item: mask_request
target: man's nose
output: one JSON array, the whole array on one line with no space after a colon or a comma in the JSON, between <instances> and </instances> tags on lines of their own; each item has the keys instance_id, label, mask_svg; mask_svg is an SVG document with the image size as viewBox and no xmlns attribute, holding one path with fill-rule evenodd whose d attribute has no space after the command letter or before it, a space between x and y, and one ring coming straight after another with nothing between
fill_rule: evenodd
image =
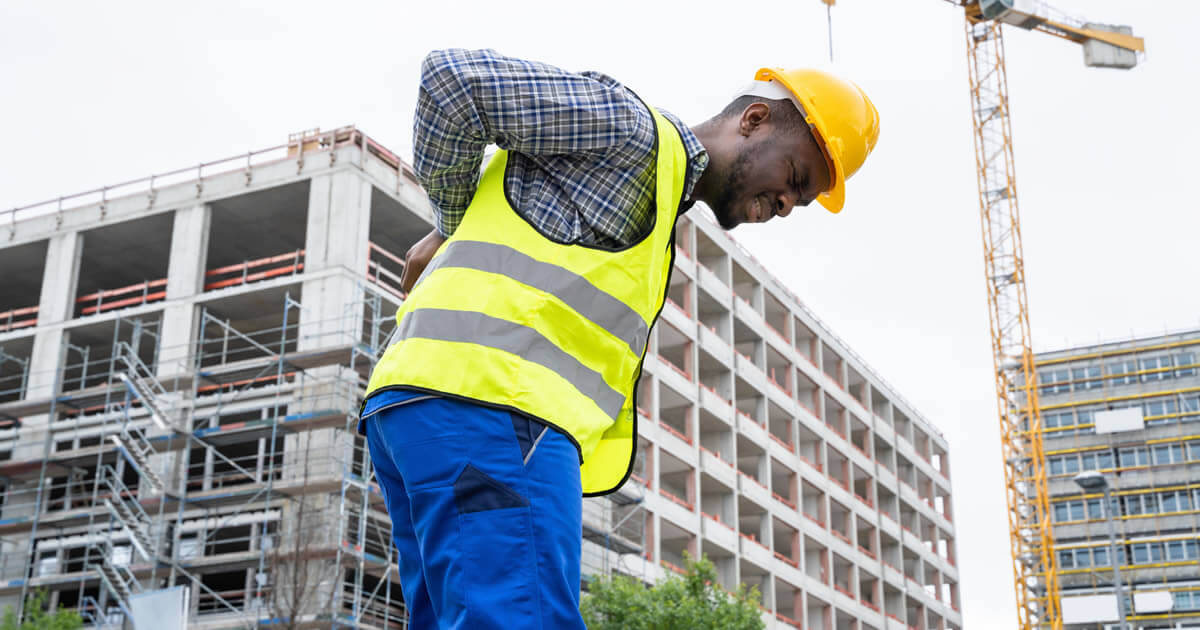
<instances>
[{"instance_id":1,"label":"man's nose","mask_svg":"<svg viewBox=\"0 0 1200 630\"><path fill-rule=\"evenodd\" d=\"M781 217L785 217L789 215L798 201L798 199L789 193L781 193L776 198L776 206L775 210L777 215Z\"/></svg>"}]
</instances>

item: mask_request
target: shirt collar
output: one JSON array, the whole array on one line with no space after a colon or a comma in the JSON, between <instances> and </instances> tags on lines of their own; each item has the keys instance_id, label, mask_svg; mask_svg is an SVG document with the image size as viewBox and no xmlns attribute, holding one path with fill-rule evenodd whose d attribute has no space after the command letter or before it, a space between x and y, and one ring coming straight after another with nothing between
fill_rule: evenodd
<instances>
[{"instance_id":1,"label":"shirt collar","mask_svg":"<svg viewBox=\"0 0 1200 630\"><path fill-rule=\"evenodd\" d=\"M676 127L680 134L688 160L688 171L685 177L684 189L680 207L680 213L686 212L695 202L692 195L695 186L709 163L709 157L706 150L692 130L671 113L660 109L659 111Z\"/></svg>"}]
</instances>

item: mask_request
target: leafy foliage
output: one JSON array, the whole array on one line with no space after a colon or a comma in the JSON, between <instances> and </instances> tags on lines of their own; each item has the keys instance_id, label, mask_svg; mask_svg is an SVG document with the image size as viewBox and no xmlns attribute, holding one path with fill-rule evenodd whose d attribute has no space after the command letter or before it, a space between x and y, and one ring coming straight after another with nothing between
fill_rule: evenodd
<instances>
[{"instance_id":1,"label":"leafy foliage","mask_svg":"<svg viewBox=\"0 0 1200 630\"><path fill-rule=\"evenodd\" d=\"M7 606L0 621L0 630L77 630L83 627L83 621L77 611L69 609L58 609L48 612L44 609L47 596L45 592L40 590L33 593L26 601L25 609L27 618L23 621L18 620L16 613L11 606Z\"/></svg>"},{"instance_id":2,"label":"leafy foliage","mask_svg":"<svg viewBox=\"0 0 1200 630\"><path fill-rule=\"evenodd\" d=\"M717 574L713 563L704 557L697 561L687 555L684 576L674 575L650 588L639 581L626 576L602 578L592 584L581 602L581 612L589 630L694 630L711 628L725 630L761 630L765 627L756 604L762 598L756 586L749 589L740 584L736 593L729 593L717 587Z\"/></svg>"}]
</instances>

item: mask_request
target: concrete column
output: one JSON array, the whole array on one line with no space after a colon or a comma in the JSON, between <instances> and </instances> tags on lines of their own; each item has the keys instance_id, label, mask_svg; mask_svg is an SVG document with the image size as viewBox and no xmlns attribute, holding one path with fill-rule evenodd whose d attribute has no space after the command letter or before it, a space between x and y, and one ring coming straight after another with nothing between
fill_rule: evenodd
<instances>
[{"instance_id":1,"label":"concrete column","mask_svg":"<svg viewBox=\"0 0 1200 630\"><path fill-rule=\"evenodd\" d=\"M175 212L172 237L172 249L168 267L167 301L187 297L201 293L208 249L211 220L211 208L204 203L179 209Z\"/></svg>"},{"instance_id":2,"label":"concrete column","mask_svg":"<svg viewBox=\"0 0 1200 630\"><path fill-rule=\"evenodd\" d=\"M353 171L340 171L315 177L311 181L307 219L305 253L305 274L339 268L346 273L303 282L301 301L305 307L301 314L299 349L303 350L351 343L357 340L362 318L361 312L348 310L349 305L361 299L357 277L365 273L368 259L368 244L372 185Z\"/></svg>"},{"instance_id":3,"label":"concrete column","mask_svg":"<svg viewBox=\"0 0 1200 630\"><path fill-rule=\"evenodd\" d=\"M54 235L49 239L39 301L38 326L31 354L29 379L26 398L48 397L58 393L53 391L66 338L64 332L56 325L72 318L84 237L79 231Z\"/></svg>"},{"instance_id":4,"label":"concrete column","mask_svg":"<svg viewBox=\"0 0 1200 630\"><path fill-rule=\"evenodd\" d=\"M203 284L209 240L211 220L211 207L202 204L176 210L174 219L171 254L168 267L167 282L167 302L163 314L163 321L159 343L159 359L157 371L160 379L166 379L186 372L190 363L190 353L198 321L198 313L192 297L203 292Z\"/></svg>"}]
</instances>

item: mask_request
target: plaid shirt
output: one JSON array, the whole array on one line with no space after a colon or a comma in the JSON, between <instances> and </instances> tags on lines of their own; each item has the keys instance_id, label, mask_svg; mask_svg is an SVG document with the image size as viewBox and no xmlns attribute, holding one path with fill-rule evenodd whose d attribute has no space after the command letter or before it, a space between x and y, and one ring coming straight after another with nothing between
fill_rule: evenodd
<instances>
[{"instance_id":1,"label":"plaid shirt","mask_svg":"<svg viewBox=\"0 0 1200 630\"><path fill-rule=\"evenodd\" d=\"M423 62L414 129L415 171L434 205L438 231L447 237L457 229L476 190L485 148L492 143L510 151L505 188L516 210L546 237L558 242L606 247L628 246L648 234L652 227L655 160L655 122L649 110L632 92L608 76L596 72L571 73L549 65L504 57L491 50L472 51L454 49L431 52ZM672 114L662 112L681 134L690 166L685 180L684 201L689 200L694 186L709 160L697 137Z\"/></svg>"}]
</instances>

